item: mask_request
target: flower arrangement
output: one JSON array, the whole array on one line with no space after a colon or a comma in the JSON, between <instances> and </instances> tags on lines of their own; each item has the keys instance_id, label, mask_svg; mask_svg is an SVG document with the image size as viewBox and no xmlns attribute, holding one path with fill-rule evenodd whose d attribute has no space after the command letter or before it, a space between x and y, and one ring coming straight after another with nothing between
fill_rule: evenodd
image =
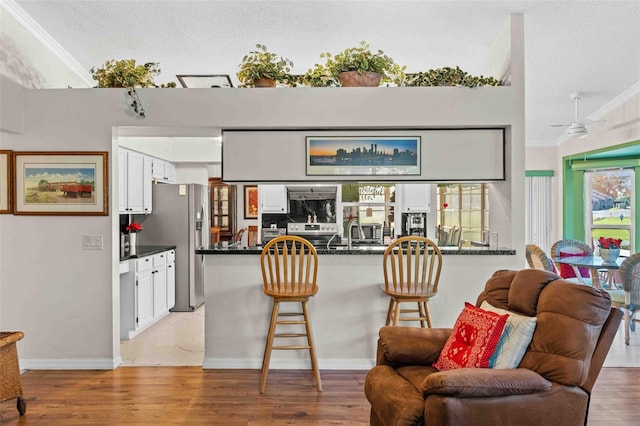
<instances>
[{"instance_id":1,"label":"flower arrangement","mask_svg":"<svg viewBox=\"0 0 640 426\"><path fill-rule=\"evenodd\" d=\"M135 233L139 232L143 229L142 225L139 224L135 222L130 223L125 229L127 231L131 233Z\"/></svg>"},{"instance_id":2,"label":"flower arrangement","mask_svg":"<svg viewBox=\"0 0 640 426\"><path fill-rule=\"evenodd\" d=\"M600 237L598 240L598 246L603 249L620 249L620 248L622 241L621 239L608 238L604 237Z\"/></svg>"}]
</instances>

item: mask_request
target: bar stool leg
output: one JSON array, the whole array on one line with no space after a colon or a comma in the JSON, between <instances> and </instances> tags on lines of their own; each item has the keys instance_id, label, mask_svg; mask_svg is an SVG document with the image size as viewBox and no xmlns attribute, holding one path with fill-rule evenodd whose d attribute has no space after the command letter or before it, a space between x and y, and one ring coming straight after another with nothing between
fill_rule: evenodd
<instances>
[{"instance_id":1,"label":"bar stool leg","mask_svg":"<svg viewBox=\"0 0 640 426\"><path fill-rule=\"evenodd\" d=\"M392 298L390 298L388 310L385 325L387 326L391 324L392 322L393 315L394 309L394 299Z\"/></svg>"},{"instance_id":2,"label":"bar stool leg","mask_svg":"<svg viewBox=\"0 0 640 426\"><path fill-rule=\"evenodd\" d=\"M420 324L421 328L425 328L425 320L427 319L425 306L424 308L423 303L424 302L419 301L417 302L418 308L418 313L420 320Z\"/></svg>"},{"instance_id":3,"label":"bar stool leg","mask_svg":"<svg viewBox=\"0 0 640 426\"><path fill-rule=\"evenodd\" d=\"M428 328L432 328L432 321L429 308L428 305L428 301L423 301L422 303L426 314L427 324Z\"/></svg>"},{"instance_id":4,"label":"bar stool leg","mask_svg":"<svg viewBox=\"0 0 640 426\"><path fill-rule=\"evenodd\" d=\"M317 360L316 355L315 348L313 340L311 328L310 321L307 308L307 301L302 301L301 303L304 316L308 344L309 348L312 367L314 373L318 391L321 392L323 391L321 381Z\"/></svg>"},{"instance_id":5,"label":"bar stool leg","mask_svg":"<svg viewBox=\"0 0 640 426\"><path fill-rule=\"evenodd\" d=\"M274 300L273 303L270 325L263 360L259 390L260 394L263 394L265 390L271 353L272 352L273 342L277 320L279 308L279 301Z\"/></svg>"},{"instance_id":6,"label":"bar stool leg","mask_svg":"<svg viewBox=\"0 0 640 426\"><path fill-rule=\"evenodd\" d=\"M401 303L398 299L397 301L396 299L394 309L394 314L393 325L397 325L399 321L401 309L400 308Z\"/></svg>"}]
</instances>

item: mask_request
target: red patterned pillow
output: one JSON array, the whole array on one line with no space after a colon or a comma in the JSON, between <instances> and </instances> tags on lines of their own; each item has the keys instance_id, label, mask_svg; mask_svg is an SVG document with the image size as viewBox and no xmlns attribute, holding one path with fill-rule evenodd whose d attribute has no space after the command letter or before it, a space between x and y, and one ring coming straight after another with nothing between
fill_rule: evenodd
<instances>
[{"instance_id":1,"label":"red patterned pillow","mask_svg":"<svg viewBox=\"0 0 640 426\"><path fill-rule=\"evenodd\" d=\"M437 361L432 366L441 371L466 367L475 368L488 368L490 359L496 348L507 320L508 314L502 315L484 310L465 302L465 307L457 319L451 334L444 346Z\"/></svg>"}]
</instances>

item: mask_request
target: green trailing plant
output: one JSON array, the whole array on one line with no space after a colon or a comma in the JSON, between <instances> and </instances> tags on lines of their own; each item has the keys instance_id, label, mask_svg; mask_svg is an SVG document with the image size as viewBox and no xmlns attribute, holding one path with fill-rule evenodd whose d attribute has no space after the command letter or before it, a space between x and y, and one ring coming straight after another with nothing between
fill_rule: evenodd
<instances>
[{"instance_id":1,"label":"green trailing plant","mask_svg":"<svg viewBox=\"0 0 640 426\"><path fill-rule=\"evenodd\" d=\"M291 69L294 65L292 61L269 51L265 45L256 44L256 50L250 52L244 56L237 72L237 77L244 86L253 87L256 81L263 78L271 79L284 84L296 86L296 78L290 74Z\"/></svg>"},{"instance_id":2,"label":"green trailing plant","mask_svg":"<svg viewBox=\"0 0 640 426\"><path fill-rule=\"evenodd\" d=\"M92 78L98 82L97 87L101 88L112 87L123 87L127 88L142 87L158 87L154 81L154 77L160 74L160 69L158 63L150 62L140 65L136 65L135 59L114 60L112 59L105 62L103 66L99 68L91 68Z\"/></svg>"},{"instance_id":3,"label":"green trailing plant","mask_svg":"<svg viewBox=\"0 0 640 426\"><path fill-rule=\"evenodd\" d=\"M477 76L473 76L462 70L456 66L455 68L449 67L444 67L407 75L403 85L412 87L421 86L462 86L467 87L490 86L499 86L504 85L504 83L492 77Z\"/></svg>"},{"instance_id":4,"label":"green trailing plant","mask_svg":"<svg viewBox=\"0 0 640 426\"><path fill-rule=\"evenodd\" d=\"M315 64L314 68L308 70L306 74L302 77L302 82L308 85L317 87L337 85L337 77L340 73L352 71L356 71L360 74L367 72L380 73L382 78L380 82L393 82L400 86L404 79L406 66L401 66L395 63L393 59L380 50L374 53L370 49L370 45L365 41L361 41L359 46L345 49L345 50L335 55L328 53L322 53L320 57L326 59L325 65Z\"/></svg>"}]
</instances>

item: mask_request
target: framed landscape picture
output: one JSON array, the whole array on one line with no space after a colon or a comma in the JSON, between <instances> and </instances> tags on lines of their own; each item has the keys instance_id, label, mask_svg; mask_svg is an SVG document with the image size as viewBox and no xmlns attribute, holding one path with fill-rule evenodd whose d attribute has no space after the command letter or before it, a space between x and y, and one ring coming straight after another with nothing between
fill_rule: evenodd
<instances>
[{"instance_id":1,"label":"framed landscape picture","mask_svg":"<svg viewBox=\"0 0 640 426\"><path fill-rule=\"evenodd\" d=\"M253 219L258 217L258 187L255 185L244 185L244 219Z\"/></svg>"},{"instance_id":2,"label":"framed landscape picture","mask_svg":"<svg viewBox=\"0 0 640 426\"><path fill-rule=\"evenodd\" d=\"M392 136L388 137L370 136L357 137L309 136L306 140L306 175L342 176L375 175L421 175L421 136Z\"/></svg>"},{"instance_id":3,"label":"framed landscape picture","mask_svg":"<svg viewBox=\"0 0 640 426\"><path fill-rule=\"evenodd\" d=\"M14 214L33 215L108 215L108 157L106 152L14 152Z\"/></svg>"},{"instance_id":4,"label":"framed landscape picture","mask_svg":"<svg viewBox=\"0 0 640 426\"><path fill-rule=\"evenodd\" d=\"M13 178L12 167L13 166L12 159L12 151L6 150L0 150L0 214L12 213L12 194L13 190L12 183Z\"/></svg>"}]
</instances>

